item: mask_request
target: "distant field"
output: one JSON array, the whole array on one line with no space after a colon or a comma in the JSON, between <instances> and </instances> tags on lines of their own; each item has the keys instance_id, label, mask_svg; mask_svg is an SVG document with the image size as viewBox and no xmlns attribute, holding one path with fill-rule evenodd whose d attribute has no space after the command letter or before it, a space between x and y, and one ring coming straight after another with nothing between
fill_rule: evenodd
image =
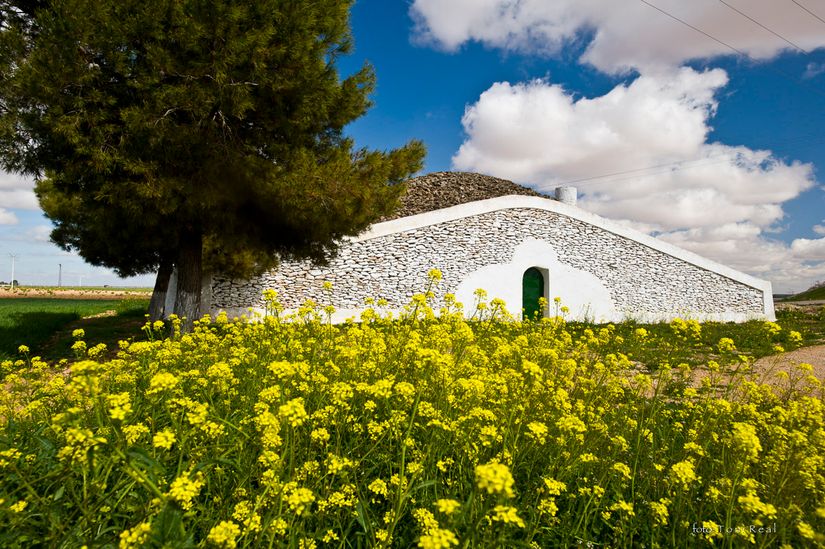
<instances>
[{"instance_id":1,"label":"distant field","mask_svg":"<svg viewBox=\"0 0 825 549\"><path fill-rule=\"evenodd\" d=\"M15 287L13 291L7 286L0 286L0 298L44 298L73 299L118 300L132 298L150 298L152 288L124 287L82 287L64 286L60 287L54 286L27 286Z\"/></svg>"},{"instance_id":2,"label":"distant field","mask_svg":"<svg viewBox=\"0 0 825 549\"><path fill-rule=\"evenodd\" d=\"M803 292L796 294L785 299L787 301L796 301L819 300L825 300L825 286L821 286L817 288L812 288Z\"/></svg>"},{"instance_id":3,"label":"distant field","mask_svg":"<svg viewBox=\"0 0 825 549\"><path fill-rule=\"evenodd\" d=\"M51 358L70 356L67 345L71 344L70 333L61 333L79 320L91 316L111 312L109 317L84 321L82 327L87 331L87 340L91 342L110 341L116 336L123 334L132 335L142 322L148 303L147 299L62 299L17 297L13 298L0 298L0 360L18 357L17 349L21 345L29 346L32 354Z\"/></svg>"}]
</instances>

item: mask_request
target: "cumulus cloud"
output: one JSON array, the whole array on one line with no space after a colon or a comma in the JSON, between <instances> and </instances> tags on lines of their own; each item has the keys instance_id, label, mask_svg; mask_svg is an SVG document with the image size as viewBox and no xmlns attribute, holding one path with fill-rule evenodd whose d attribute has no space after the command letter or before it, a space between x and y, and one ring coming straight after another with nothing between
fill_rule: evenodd
<instances>
[{"instance_id":1,"label":"cumulus cloud","mask_svg":"<svg viewBox=\"0 0 825 549\"><path fill-rule=\"evenodd\" d=\"M0 208L0 225L16 225L19 221L15 214L3 208Z\"/></svg>"},{"instance_id":2,"label":"cumulus cloud","mask_svg":"<svg viewBox=\"0 0 825 549\"><path fill-rule=\"evenodd\" d=\"M767 237L784 217L782 204L814 186L813 165L776 159L769 151L706 142L717 105L716 94L727 82L727 74L720 69L701 72L688 67L642 76L601 96L578 99L561 87L543 79L521 84L495 83L467 108L462 120L467 137L452 159L456 169L482 172L515 180L549 193L558 184L573 184L583 193L580 206L729 265L783 283L791 283L793 267L804 273L803 263L818 260L817 241L783 244ZM814 280L822 277L814 268L809 274ZM801 273L795 280L797 285L804 284Z\"/></svg>"},{"instance_id":3,"label":"cumulus cloud","mask_svg":"<svg viewBox=\"0 0 825 549\"><path fill-rule=\"evenodd\" d=\"M38 202L34 192L34 181L29 178L6 172L0 171L0 208L11 208L31 210L35 210L39 208Z\"/></svg>"},{"instance_id":4,"label":"cumulus cloud","mask_svg":"<svg viewBox=\"0 0 825 549\"><path fill-rule=\"evenodd\" d=\"M632 68L647 72L678 65L690 60L734 53L730 48L688 27L643 2L612 2L600 0L415 0L409 9L414 21L416 38L447 50L455 50L466 42L477 41L491 47L530 53L552 54L587 35L592 37L580 59L607 73L620 73ZM768 59L783 50L797 50L777 33L805 51L825 46L822 23L794 4L771 0L731 1L730 4L772 30L774 34L720 2L705 0L689 3L678 0L650 0L652 4L756 59Z\"/></svg>"}]
</instances>

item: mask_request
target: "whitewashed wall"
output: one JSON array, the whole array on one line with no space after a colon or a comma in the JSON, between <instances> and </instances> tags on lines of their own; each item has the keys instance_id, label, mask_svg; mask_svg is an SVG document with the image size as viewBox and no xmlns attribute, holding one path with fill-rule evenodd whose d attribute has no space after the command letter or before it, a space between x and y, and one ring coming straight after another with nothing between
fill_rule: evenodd
<instances>
[{"instance_id":1,"label":"whitewashed wall","mask_svg":"<svg viewBox=\"0 0 825 549\"><path fill-rule=\"evenodd\" d=\"M281 303L288 309L298 308L308 297L324 305L331 300L323 288L323 281L333 282L332 303L339 310L336 321L359 313L368 297L387 299L390 309L400 310L414 294L424 290L427 270L437 268L443 272L443 281L436 293L438 298L451 291L469 310L474 302L473 290L484 287L490 298L501 297L511 311L521 311L521 277L528 267L538 267L549 272L549 298L558 296L570 310L570 318L615 321L631 318L643 321L666 320L675 317L742 321L754 318L774 318L770 283L749 276L570 205L543 198L524 196L507 196L470 203L373 225L369 231L344 243L338 256L325 269L300 262L284 262L279 268L251 281L230 280L217 276L213 280L212 311L225 310L234 315L263 307L261 292L269 287L278 291Z\"/></svg>"}]
</instances>

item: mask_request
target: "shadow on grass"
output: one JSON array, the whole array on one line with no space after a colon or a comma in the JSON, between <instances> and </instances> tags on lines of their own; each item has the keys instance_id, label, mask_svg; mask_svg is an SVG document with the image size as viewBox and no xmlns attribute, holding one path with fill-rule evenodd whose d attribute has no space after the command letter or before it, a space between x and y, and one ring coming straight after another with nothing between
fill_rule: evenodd
<instances>
[{"instance_id":1,"label":"shadow on grass","mask_svg":"<svg viewBox=\"0 0 825 549\"><path fill-rule=\"evenodd\" d=\"M85 333L84 339L89 347L104 342L109 350L116 349L118 340L140 339L142 335L141 328L145 321L145 314L149 302L145 300L124 300L113 304L111 308L101 312L103 316L82 317L82 313L75 311L29 311L11 312L6 315L8 327L0 327L0 360L21 358L18 352L19 345L26 345L30 350L30 356L40 356L47 361L56 361L63 358L73 359L74 355L70 348L75 340L71 335L75 329L82 328Z\"/></svg>"},{"instance_id":2,"label":"shadow on grass","mask_svg":"<svg viewBox=\"0 0 825 549\"><path fill-rule=\"evenodd\" d=\"M37 355L42 346L55 332L71 322L81 319L77 312L20 312L8 314L8 318L12 321L13 325L0 330L0 360L19 358L18 349L22 344L30 348L32 355Z\"/></svg>"}]
</instances>

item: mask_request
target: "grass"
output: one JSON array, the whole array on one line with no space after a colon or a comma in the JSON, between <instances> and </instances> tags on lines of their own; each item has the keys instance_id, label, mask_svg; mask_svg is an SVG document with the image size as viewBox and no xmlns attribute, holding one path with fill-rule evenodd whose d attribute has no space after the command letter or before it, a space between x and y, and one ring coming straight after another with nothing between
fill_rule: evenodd
<instances>
[{"instance_id":1,"label":"grass","mask_svg":"<svg viewBox=\"0 0 825 549\"><path fill-rule=\"evenodd\" d=\"M75 356L85 358L56 375L50 365L33 358L0 365L0 468L0 546L91 547L316 547L418 547L429 549L520 547L811 547L825 545L823 505L825 490L825 409L822 384L805 369L790 370L786 388L747 382L741 369L751 361L742 355L774 351L787 335L787 351L804 342L792 325L816 335L816 316L782 315L780 323L706 324L676 320L666 325L569 325L559 318L524 323L502 322L497 306L481 308L471 324L453 307L436 319L423 299L414 301L400 319L381 318L368 310L359 324L327 325L319 309L286 320L279 314L258 323L232 323L222 316L181 337L179 321L145 331L146 340L122 346L116 361L97 354L91 333L75 345ZM714 353L715 366L694 384L689 367L662 368L648 374L617 353L625 351L675 366L684 355ZM270 311L283 311L270 299Z\"/></svg>"},{"instance_id":2,"label":"grass","mask_svg":"<svg viewBox=\"0 0 825 549\"><path fill-rule=\"evenodd\" d=\"M789 297L783 301L796 301L819 300L825 300L825 286L820 286L818 287L814 287Z\"/></svg>"},{"instance_id":3,"label":"grass","mask_svg":"<svg viewBox=\"0 0 825 549\"><path fill-rule=\"evenodd\" d=\"M740 353L757 359L778 353L777 345L783 348L789 348L800 344L804 346L825 344L825 307L811 308L777 310L777 323L782 329L771 337L767 337L768 327L764 321L755 320L742 323L726 322L701 322L701 332L686 345L682 342L677 342L673 327L667 323L645 324L628 321L615 324L612 333L621 337L610 345L607 351L626 354L630 359L642 364L651 370L656 370L665 362L673 366L683 363L696 366L716 358L716 348L721 338L733 338ZM641 328L645 329L657 343L635 348L622 341L632 340L634 332ZM568 327L569 332L579 337L587 330L598 330L608 325L594 325L589 323L569 322ZM801 336L801 342L790 343L791 332L798 332Z\"/></svg>"},{"instance_id":4,"label":"grass","mask_svg":"<svg viewBox=\"0 0 825 549\"><path fill-rule=\"evenodd\" d=\"M17 350L20 345L28 345L32 354L42 356L47 359L56 359L70 355L71 331L76 328L84 328L89 339L97 342L116 343L117 338L126 338L138 334L149 300L139 299L117 300L82 299L15 298L0 299L0 360L17 357ZM114 310L114 316L94 318L85 318Z\"/></svg>"}]
</instances>

